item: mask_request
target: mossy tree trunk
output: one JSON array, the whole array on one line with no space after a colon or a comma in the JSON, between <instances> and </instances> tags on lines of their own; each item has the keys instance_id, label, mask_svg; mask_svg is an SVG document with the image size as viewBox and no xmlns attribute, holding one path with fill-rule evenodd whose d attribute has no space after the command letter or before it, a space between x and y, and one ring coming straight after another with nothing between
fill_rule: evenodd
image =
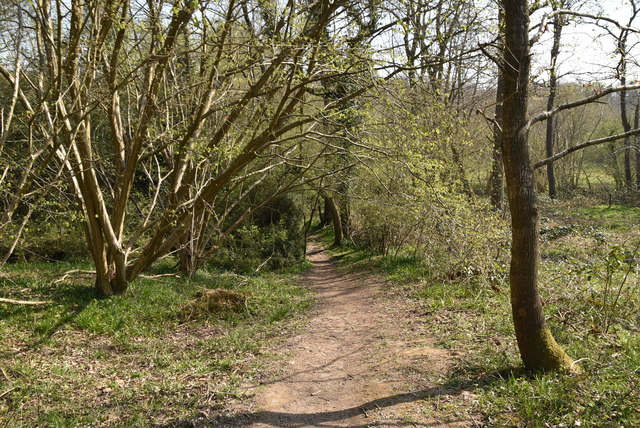
<instances>
[{"instance_id":1,"label":"mossy tree trunk","mask_svg":"<svg viewBox=\"0 0 640 428\"><path fill-rule=\"evenodd\" d=\"M535 197L534 184L534 172L529 158L527 128L527 113L530 58L528 33L529 27L529 13L527 0L503 0L505 19L505 42L503 75L505 92L504 105L502 150L509 204L512 218L512 242L510 276L511 301L513 318L518 345L525 367L532 370L550 370L566 368L573 368L573 361L556 342L546 324L537 285L539 248L538 239L538 214Z\"/></svg>"}]
</instances>

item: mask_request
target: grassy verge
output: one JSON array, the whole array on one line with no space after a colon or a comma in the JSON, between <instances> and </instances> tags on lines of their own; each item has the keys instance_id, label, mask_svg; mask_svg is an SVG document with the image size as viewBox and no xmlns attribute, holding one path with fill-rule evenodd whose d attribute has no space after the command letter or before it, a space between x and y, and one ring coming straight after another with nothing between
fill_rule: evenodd
<instances>
[{"instance_id":1,"label":"grassy verge","mask_svg":"<svg viewBox=\"0 0 640 428\"><path fill-rule=\"evenodd\" d=\"M230 274L203 273L191 278L165 277L142 279L135 282L126 296L102 299L94 294L90 278L73 276L54 284L54 280L70 269L90 269L85 261L57 263L20 263L8 266L0 277L1 295L25 299L50 300L50 304L43 307L0 305L0 416L0 427L63 426L136 426L169 425L178 421L195 421L210 418L230 400L243 394L242 385L263 372L267 364L275 358L267 345L286 329L294 328L299 315L310 303L310 294L296 282L295 271L247 277ZM198 290L213 288L241 290L246 299L243 306L232 311L214 312L189 320L181 316L181 308L190 301ZM167 267L159 266L157 271L164 271Z\"/></svg>"},{"instance_id":2,"label":"grassy verge","mask_svg":"<svg viewBox=\"0 0 640 428\"><path fill-rule=\"evenodd\" d=\"M638 274L640 233L637 229L639 209L620 206L577 206L555 203L542 207L540 284L547 318L555 337L586 371L583 376L572 376L561 373L526 373L521 366L511 322L506 266L503 275L475 275L447 280L436 266L425 266L421 261L405 257L383 257L349 246L332 249L346 269L372 269L384 275L419 301L422 317L437 346L458 351L454 368L441 382L442 387L453 392L450 398L426 397L424 412L443 421L452 414L481 414L485 426L546 427L592 426L597 427L640 426L640 301ZM472 392L463 400L456 394L462 390Z\"/></svg>"}]
</instances>

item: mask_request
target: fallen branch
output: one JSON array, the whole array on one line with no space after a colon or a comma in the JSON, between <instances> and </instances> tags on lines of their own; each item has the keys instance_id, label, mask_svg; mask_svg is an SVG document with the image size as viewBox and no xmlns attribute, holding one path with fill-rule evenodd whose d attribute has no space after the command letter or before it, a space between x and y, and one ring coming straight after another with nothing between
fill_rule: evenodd
<instances>
[{"instance_id":1,"label":"fallen branch","mask_svg":"<svg viewBox=\"0 0 640 428\"><path fill-rule=\"evenodd\" d=\"M9 389L1 394L0 393L0 398L16 389L16 387L13 387Z\"/></svg>"},{"instance_id":2,"label":"fallen branch","mask_svg":"<svg viewBox=\"0 0 640 428\"><path fill-rule=\"evenodd\" d=\"M275 253L273 252L269 257L256 268L255 272L258 273L262 267L264 267L274 255Z\"/></svg>"},{"instance_id":3,"label":"fallen branch","mask_svg":"<svg viewBox=\"0 0 640 428\"><path fill-rule=\"evenodd\" d=\"M164 273L166 274L148 275L141 275L138 277L145 279L153 279L165 277L175 277L179 278L181 274L177 273Z\"/></svg>"},{"instance_id":4,"label":"fallen branch","mask_svg":"<svg viewBox=\"0 0 640 428\"><path fill-rule=\"evenodd\" d=\"M63 281L68 277L73 274L93 275L97 272L93 271L87 270L73 269L75 270L70 270L64 273L62 277L54 281L53 284L56 284Z\"/></svg>"},{"instance_id":5,"label":"fallen branch","mask_svg":"<svg viewBox=\"0 0 640 428\"><path fill-rule=\"evenodd\" d=\"M0 298L0 303L5 303L19 305L29 305L33 306L46 305L52 303L49 301L27 301L10 299L4 298Z\"/></svg>"}]
</instances>

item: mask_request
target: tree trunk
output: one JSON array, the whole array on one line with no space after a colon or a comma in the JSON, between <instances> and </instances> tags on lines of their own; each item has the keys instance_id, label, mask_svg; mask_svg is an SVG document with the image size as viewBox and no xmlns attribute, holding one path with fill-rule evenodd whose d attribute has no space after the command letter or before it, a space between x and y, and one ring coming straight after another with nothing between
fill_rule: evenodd
<instances>
[{"instance_id":1,"label":"tree trunk","mask_svg":"<svg viewBox=\"0 0 640 428\"><path fill-rule=\"evenodd\" d=\"M126 272L124 264L114 261L110 261L108 255L106 246L99 248L99 244L93 243L92 255L96 269L95 289L101 295L106 296L119 295L123 294L127 291L129 283L125 276Z\"/></svg>"},{"instance_id":2,"label":"tree trunk","mask_svg":"<svg viewBox=\"0 0 640 428\"><path fill-rule=\"evenodd\" d=\"M189 222L189 227L186 231L184 236L181 241L180 247L178 251L179 265L180 272L190 277L196 274L202 262L206 261L207 245L209 241L206 230L211 218L211 209L206 209L200 213L194 213Z\"/></svg>"},{"instance_id":3,"label":"tree trunk","mask_svg":"<svg viewBox=\"0 0 640 428\"><path fill-rule=\"evenodd\" d=\"M339 213L340 217L340 221L341 229L343 237L350 239L352 230L351 223L350 207L347 200L347 202L340 205Z\"/></svg>"},{"instance_id":4,"label":"tree trunk","mask_svg":"<svg viewBox=\"0 0 640 428\"><path fill-rule=\"evenodd\" d=\"M631 144L630 137L626 137L623 144L624 162L624 178L626 187L630 188L632 184L631 157ZM620 101L621 121L623 126L624 132L628 132L632 129L627 116L627 91L620 91ZM626 85L626 64L623 65L621 73L620 80L622 86Z\"/></svg>"},{"instance_id":5,"label":"tree trunk","mask_svg":"<svg viewBox=\"0 0 640 428\"><path fill-rule=\"evenodd\" d=\"M528 88L530 59L528 34L529 26L528 0L502 0L505 16L505 43L503 72L505 89L502 148L509 203L512 217L512 241L510 277L511 304L517 342L525 367L531 370L551 370L565 368L575 368L573 361L556 342L546 324L537 285L537 266L539 253L538 240L538 214L535 197L533 168L530 161L528 148L527 121Z\"/></svg>"},{"instance_id":6,"label":"tree trunk","mask_svg":"<svg viewBox=\"0 0 640 428\"><path fill-rule=\"evenodd\" d=\"M331 222L331 211L328 200L326 200L328 199L323 197L324 203L324 209L318 207L319 212L320 216L320 227L323 227L327 225Z\"/></svg>"},{"instance_id":7,"label":"tree trunk","mask_svg":"<svg viewBox=\"0 0 640 428\"><path fill-rule=\"evenodd\" d=\"M496 209L501 211L504 207L504 174L502 156L502 150L501 146L502 142L503 110L504 88L504 80L502 72L499 71L497 79L494 132L494 141L492 157L492 168L490 178L490 195L491 205ZM498 23L501 34L503 37L504 17L503 9L500 9ZM500 44L501 51L503 51L503 41Z\"/></svg>"},{"instance_id":8,"label":"tree trunk","mask_svg":"<svg viewBox=\"0 0 640 428\"><path fill-rule=\"evenodd\" d=\"M190 233L183 241L182 245L178 252L179 260L179 268L180 272L190 277L194 275L197 271L199 267L198 265L196 252L191 243L191 239Z\"/></svg>"},{"instance_id":9,"label":"tree trunk","mask_svg":"<svg viewBox=\"0 0 640 428\"><path fill-rule=\"evenodd\" d=\"M492 157L492 168L490 178L490 191L491 205L496 209L501 211L504 207L504 175L501 143L502 145L503 105L503 80L502 73L499 73L496 97L494 132L494 141Z\"/></svg>"},{"instance_id":10,"label":"tree trunk","mask_svg":"<svg viewBox=\"0 0 640 428\"><path fill-rule=\"evenodd\" d=\"M343 237L342 228L340 217L337 207L334 201L331 197L327 196L323 196L326 206L328 206L332 221L334 230L334 245L340 245Z\"/></svg>"},{"instance_id":11,"label":"tree trunk","mask_svg":"<svg viewBox=\"0 0 640 428\"><path fill-rule=\"evenodd\" d=\"M554 30L553 43L551 51L551 56L549 76L549 93L547 101L547 111L551 111L554 106L557 90L557 59L559 55L562 27L561 17L557 16L554 19ZM546 135L545 146L547 159L554 155L554 117L552 116L547 119L546 128ZM548 191L550 199L555 199L557 194L553 161L547 164Z\"/></svg>"},{"instance_id":12,"label":"tree trunk","mask_svg":"<svg viewBox=\"0 0 640 428\"><path fill-rule=\"evenodd\" d=\"M350 239L352 230L351 221L351 213L350 200L348 195L349 189L348 185L342 183L340 191L343 193L339 197L337 206L340 219L340 223L343 237Z\"/></svg>"},{"instance_id":13,"label":"tree trunk","mask_svg":"<svg viewBox=\"0 0 640 428\"><path fill-rule=\"evenodd\" d=\"M634 138L635 163L636 181L636 190L640 190L640 136L636 135ZM640 100L638 100L635 107L634 118L634 129L638 129L640 126Z\"/></svg>"}]
</instances>

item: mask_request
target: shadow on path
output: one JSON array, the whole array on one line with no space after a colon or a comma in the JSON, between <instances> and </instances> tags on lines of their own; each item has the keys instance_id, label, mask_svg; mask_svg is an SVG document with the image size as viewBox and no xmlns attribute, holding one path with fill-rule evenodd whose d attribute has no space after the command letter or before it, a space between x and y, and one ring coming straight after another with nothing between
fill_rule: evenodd
<instances>
[{"instance_id":1,"label":"shadow on path","mask_svg":"<svg viewBox=\"0 0 640 428\"><path fill-rule=\"evenodd\" d=\"M290 413L266 411L259 411L252 413L242 414L218 421L210 426L246 426L250 424L262 424L274 427L303 427L307 426L328 427L341 427L340 422L363 414L367 416L368 412L404 403L418 401L430 397L445 395L454 395L460 391L439 386L418 391L398 394L366 402L358 406L344 409L313 413ZM390 424L386 421L383 426L436 426L440 424L417 424L413 422L398 422ZM360 425L363 427L376 426L376 423Z\"/></svg>"},{"instance_id":2,"label":"shadow on path","mask_svg":"<svg viewBox=\"0 0 640 428\"><path fill-rule=\"evenodd\" d=\"M311 413L294 413L267 411L261 410L205 420L178 420L154 428L201 427L241 427L260 426L278 428L314 427L335 428L348 426L353 428L382 427L444 427L461 425L466 426L477 426L477 421L471 418L461 418L449 420L445 422L419 422L402 420L378 422L373 421L358 425L346 425L342 422L361 415L367 416L371 412L405 403L415 402L441 396L456 396L462 392L479 388L484 389L488 388L497 380L510 376L527 376L528 372L517 368L506 368L473 379L465 380L451 378L444 384L416 391L396 394L365 402L360 405L343 409Z\"/></svg>"}]
</instances>

